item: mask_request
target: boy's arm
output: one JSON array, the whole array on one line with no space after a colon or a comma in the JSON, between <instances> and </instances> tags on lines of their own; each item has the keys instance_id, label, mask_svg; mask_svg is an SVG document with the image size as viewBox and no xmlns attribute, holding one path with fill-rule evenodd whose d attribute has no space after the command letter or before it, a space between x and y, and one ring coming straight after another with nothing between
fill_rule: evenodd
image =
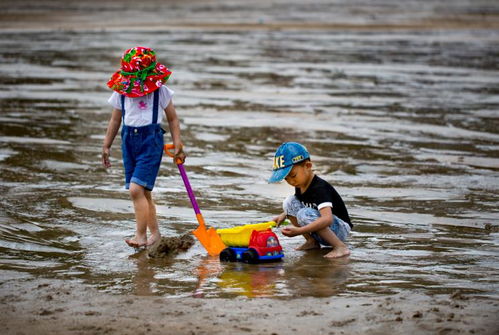
<instances>
[{"instance_id":1,"label":"boy's arm","mask_svg":"<svg viewBox=\"0 0 499 335\"><path fill-rule=\"evenodd\" d=\"M180 159L183 164L186 156L183 150L183 144L181 140L180 133L180 125L175 108L171 101L165 109L165 113L167 118L172 139L174 146L174 160Z\"/></svg>"},{"instance_id":2,"label":"boy's arm","mask_svg":"<svg viewBox=\"0 0 499 335\"><path fill-rule=\"evenodd\" d=\"M121 124L121 110L117 109L113 109L108 125L102 148L102 162L104 167L107 168L112 167L109 159L110 153L110 149Z\"/></svg>"},{"instance_id":3,"label":"boy's arm","mask_svg":"<svg viewBox=\"0 0 499 335\"><path fill-rule=\"evenodd\" d=\"M320 217L313 222L305 226L300 227L290 226L286 227L281 230L285 236L292 237L297 235L301 235L318 231L328 226L332 223L333 219L332 207L325 207L320 210Z\"/></svg>"}]
</instances>

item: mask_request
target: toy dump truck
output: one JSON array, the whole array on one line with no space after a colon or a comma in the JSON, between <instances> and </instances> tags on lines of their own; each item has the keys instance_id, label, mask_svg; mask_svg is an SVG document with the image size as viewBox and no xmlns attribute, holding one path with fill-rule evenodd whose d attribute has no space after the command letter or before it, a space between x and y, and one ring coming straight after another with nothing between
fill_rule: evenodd
<instances>
[{"instance_id":1,"label":"toy dump truck","mask_svg":"<svg viewBox=\"0 0 499 335\"><path fill-rule=\"evenodd\" d=\"M284 255L277 236L270 228L277 224L272 221L262 223L246 225L232 228L222 229L218 229L217 232L220 236L222 240L227 247L220 254L220 260L233 262L240 261L247 263L254 264L262 262L275 261L281 260Z\"/></svg>"}]
</instances>

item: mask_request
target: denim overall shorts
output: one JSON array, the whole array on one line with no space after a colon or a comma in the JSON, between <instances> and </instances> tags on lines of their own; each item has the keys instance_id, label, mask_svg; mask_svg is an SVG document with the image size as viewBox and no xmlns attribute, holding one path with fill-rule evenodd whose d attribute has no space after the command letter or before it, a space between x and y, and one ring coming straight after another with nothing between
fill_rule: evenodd
<instances>
[{"instance_id":1,"label":"denim overall shorts","mask_svg":"<svg viewBox=\"0 0 499 335\"><path fill-rule=\"evenodd\" d=\"M153 100L153 113L152 124L145 126L138 127L126 126L124 122L125 112L125 96L121 95L122 117L123 124L121 133L122 143L122 154L125 173L125 186L128 190L131 182L144 187L147 190L152 191L158 174L163 153L164 140L163 135L165 132L157 122L158 118L159 90L155 90Z\"/></svg>"}]
</instances>

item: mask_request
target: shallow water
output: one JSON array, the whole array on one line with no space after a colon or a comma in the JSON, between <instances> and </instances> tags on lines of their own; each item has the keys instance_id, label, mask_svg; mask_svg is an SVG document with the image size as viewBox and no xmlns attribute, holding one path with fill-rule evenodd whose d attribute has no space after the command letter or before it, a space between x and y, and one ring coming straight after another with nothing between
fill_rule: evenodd
<instances>
[{"instance_id":1,"label":"shallow water","mask_svg":"<svg viewBox=\"0 0 499 335\"><path fill-rule=\"evenodd\" d=\"M217 297L248 296L286 297L385 294L414 290L430 294L456 291L498 297L499 287L499 112L499 40L495 31L479 30L409 31L250 30L236 31L188 29L184 30L130 33L81 31L4 32L0 41L0 219L0 283L18 279L55 278L78 281L110 292L146 295ZM110 92L105 85L123 50L134 44L154 46L161 61L174 70L169 85L176 92L175 103L182 122L183 137L189 156L185 166L207 223L218 228L267 221L279 212L281 200L292 191L288 185L268 185L272 154L282 141L297 140L309 147L317 173L332 183L344 198L355 225L350 241L351 258L331 261L321 257L327 250L304 252L293 251L303 240L279 236L285 251L284 262L260 265L224 264L207 256L199 244L189 251L169 260L148 259L144 253L135 254L122 240L134 233L133 210L123 183L118 137L115 143L111 170L105 172L100 163L100 147L111 110L106 102ZM196 220L175 166L166 157L154 192L163 236L177 235L196 228Z\"/></svg>"}]
</instances>

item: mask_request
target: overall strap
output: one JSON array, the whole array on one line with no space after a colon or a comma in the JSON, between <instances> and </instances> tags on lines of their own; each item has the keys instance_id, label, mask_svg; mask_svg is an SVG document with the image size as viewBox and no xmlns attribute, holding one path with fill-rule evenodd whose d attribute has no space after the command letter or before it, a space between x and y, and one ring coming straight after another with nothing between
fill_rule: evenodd
<instances>
[{"instance_id":1,"label":"overall strap","mask_svg":"<svg viewBox=\"0 0 499 335\"><path fill-rule=\"evenodd\" d=\"M156 124L158 119L158 115L159 97L159 89L158 89L152 94L154 94L153 99L153 113L152 124Z\"/></svg>"},{"instance_id":2,"label":"overall strap","mask_svg":"<svg viewBox=\"0 0 499 335\"><path fill-rule=\"evenodd\" d=\"M124 126L125 110L125 95L121 95L121 103L122 119L123 124Z\"/></svg>"}]
</instances>

